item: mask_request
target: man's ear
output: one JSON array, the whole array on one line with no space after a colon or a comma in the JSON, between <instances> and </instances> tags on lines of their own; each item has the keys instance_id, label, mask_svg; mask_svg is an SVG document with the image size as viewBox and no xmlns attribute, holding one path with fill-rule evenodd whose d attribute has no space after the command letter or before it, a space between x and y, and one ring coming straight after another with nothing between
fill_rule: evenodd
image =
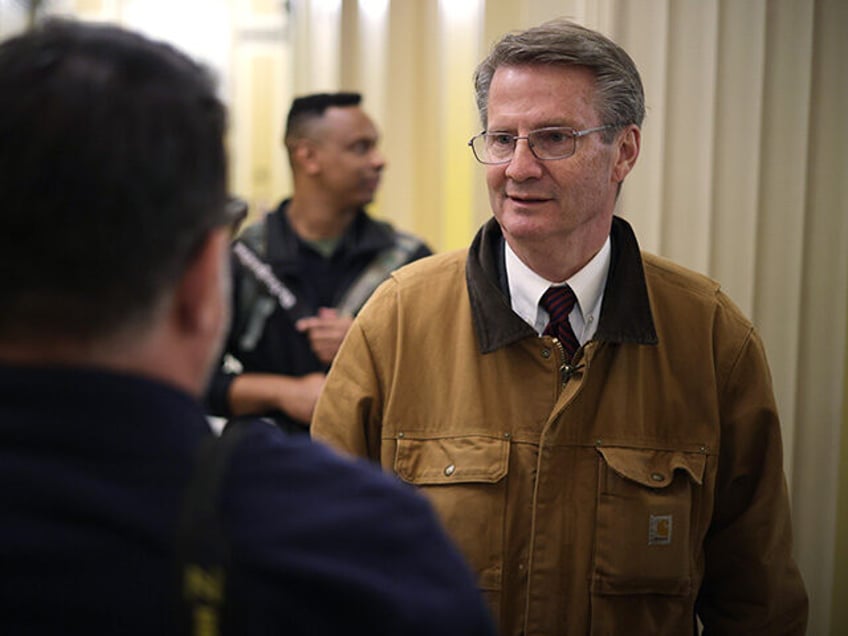
<instances>
[{"instance_id":1,"label":"man's ear","mask_svg":"<svg viewBox=\"0 0 848 636\"><path fill-rule=\"evenodd\" d=\"M308 139L300 139L295 145L293 153L294 161L301 167L305 174L313 176L321 171L321 165L319 161L319 150L316 144L312 141Z\"/></svg>"},{"instance_id":2,"label":"man's ear","mask_svg":"<svg viewBox=\"0 0 848 636\"><path fill-rule=\"evenodd\" d=\"M638 126L634 125L630 125L623 132L619 134L614 142L617 151L614 162L612 175L614 182L621 183L634 166L639 155L641 143L641 132Z\"/></svg>"},{"instance_id":3,"label":"man's ear","mask_svg":"<svg viewBox=\"0 0 848 636\"><path fill-rule=\"evenodd\" d=\"M222 323L226 321L226 303L229 281L228 259L230 240L229 231L225 228L220 228L209 233L185 271L175 290L174 305L176 324L180 331L188 335L217 333L222 329Z\"/></svg>"}]
</instances>

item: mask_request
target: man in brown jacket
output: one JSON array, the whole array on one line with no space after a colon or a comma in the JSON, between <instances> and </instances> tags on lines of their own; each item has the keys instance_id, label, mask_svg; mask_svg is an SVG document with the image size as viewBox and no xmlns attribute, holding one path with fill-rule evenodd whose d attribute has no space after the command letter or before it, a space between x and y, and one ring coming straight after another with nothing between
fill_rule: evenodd
<instances>
[{"instance_id":1,"label":"man in brown jacket","mask_svg":"<svg viewBox=\"0 0 848 636\"><path fill-rule=\"evenodd\" d=\"M505 635L594 634L695 634L699 620L708 634L804 634L808 600L793 557L789 505L783 472L780 426L762 342L750 323L713 281L653 255L642 254L629 224L612 214L620 185L638 160L645 100L638 72L627 53L599 33L559 20L503 37L475 73L477 99L484 130L469 143L486 174L494 218L483 226L468 251L431 257L397 272L372 298L354 324L335 361L313 419L313 436L377 462L427 493L470 562Z\"/></svg>"}]
</instances>

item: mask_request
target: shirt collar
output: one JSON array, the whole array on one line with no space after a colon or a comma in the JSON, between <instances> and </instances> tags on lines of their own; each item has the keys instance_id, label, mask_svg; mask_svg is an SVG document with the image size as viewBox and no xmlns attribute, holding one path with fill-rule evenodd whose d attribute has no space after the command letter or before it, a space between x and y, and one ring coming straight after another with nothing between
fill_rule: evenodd
<instances>
[{"instance_id":1,"label":"shirt collar","mask_svg":"<svg viewBox=\"0 0 848 636\"><path fill-rule=\"evenodd\" d=\"M602 247L587 264L566 281L549 281L537 274L519 259L505 241L505 264L512 308L521 318L541 334L548 320L547 313L538 305L541 298L549 286L569 284L577 299L574 309L578 312L579 326L594 326L597 322L611 260L611 248L610 239L608 236ZM586 340L578 334L580 341Z\"/></svg>"}]
</instances>

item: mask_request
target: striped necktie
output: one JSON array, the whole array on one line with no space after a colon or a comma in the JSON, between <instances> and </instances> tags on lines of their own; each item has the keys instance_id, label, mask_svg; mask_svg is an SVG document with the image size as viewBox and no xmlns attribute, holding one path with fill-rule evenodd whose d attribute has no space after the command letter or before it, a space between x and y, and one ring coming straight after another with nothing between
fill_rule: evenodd
<instances>
[{"instance_id":1,"label":"striped necktie","mask_svg":"<svg viewBox=\"0 0 848 636\"><path fill-rule=\"evenodd\" d=\"M570 287L566 285L547 288L540 301L540 305L548 312L550 319L543 333L557 338L564 348L566 358L569 362L579 347L579 343L574 333L568 318L569 314L576 303L576 298Z\"/></svg>"}]
</instances>

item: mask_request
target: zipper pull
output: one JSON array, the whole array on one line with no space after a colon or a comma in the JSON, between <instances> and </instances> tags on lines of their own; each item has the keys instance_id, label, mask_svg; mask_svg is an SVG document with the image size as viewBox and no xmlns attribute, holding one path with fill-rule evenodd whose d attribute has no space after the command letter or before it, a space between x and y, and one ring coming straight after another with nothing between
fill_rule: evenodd
<instances>
[{"instance_id":1,"label":"zipper pull","mask_svg":"<svg viewBox=\"0 0 848 636\"><path fill-rule=\"evenodd\" d=\"M562 384L565 385L570 378L579 371L584 368L585 364L572 365L569 363L564 363L560 368L562 376Z\"/></svg>"}]
</instances>

